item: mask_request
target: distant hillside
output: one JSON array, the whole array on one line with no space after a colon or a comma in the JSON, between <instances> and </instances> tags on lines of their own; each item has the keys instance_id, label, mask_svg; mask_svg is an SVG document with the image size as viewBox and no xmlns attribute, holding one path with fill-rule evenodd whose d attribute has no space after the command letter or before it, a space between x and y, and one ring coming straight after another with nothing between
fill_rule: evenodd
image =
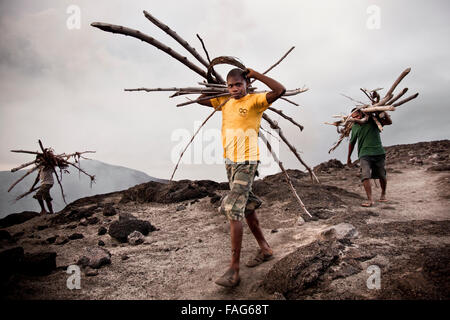
<instances>
[{"instance_id":1,"label":"distant hillside","mask_svg":"<svg viewBox=\"0 0 450 320\"><path fill-rule=\"evenodd\" d=\"M141 183L152 181L164 182L162 180L152 177L143 172L124 167L107 164L96 160L81 160L81 167L87 172L96 176L96 182L90 188L90 179L83 174L79 175L77 170L74 167L69 169L70 174L63 174L62 182L67 202L68 203L83 197L123 190ZM30 195L14 203L14 198L30 189L30 187L36 177L37 173L33 173L21 182L9 193L7 191L10 185L26 172L23 170L13 173L6 171L0 171L0 218L4 217L10 213L28 210L35 211L39 211L39 206L36 200ZM62 199L60 189L55 178L55 184L51 190L51 195L53 199L54 210L58 211L62 209L65 205Z\"/></svg>"}]
</instances>

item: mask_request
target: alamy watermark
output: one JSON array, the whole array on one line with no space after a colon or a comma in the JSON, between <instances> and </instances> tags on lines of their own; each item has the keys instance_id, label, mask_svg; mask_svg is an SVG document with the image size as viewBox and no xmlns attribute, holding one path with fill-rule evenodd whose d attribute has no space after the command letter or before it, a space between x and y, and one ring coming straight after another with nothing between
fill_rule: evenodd
<instances>
[{"instance_id":1,"label":"alamy watermark","mask_svg":"<svg viewBox=\"0 0 450 320\"><path fill-rule=\"evenodd\" d=\"M375 5L370 5L367 9L366 11L369 16L367 19L366 23L366 27L371 30L376 30L381 28L381 9L379 6Z\"/></svg>"},{"instance_id":2,"label":"alamy watermark","mask_svg":"<svg viewBox=\"0 0 450 320\"><path fill-rule=\"evenodd\" d=\"M201 128L188 148L184 153L180 163L187 164L223 164L224 158L224 150L223 145L225 145L226 152L225 157L235 162L242 162L246 160L245 150L255 155L259 148L261 166L278 166L271 159L271 153L265 146L266 144L262 141L258 141L258 132L252 129L245 130L239 129L228 129L223 132L218 128ZM176 143L172 146L171 154L171 163L176 164L183 151L190 141L194 133L198 130L202 123L201 121L195 121L193 131L184 128L180 128L173 131L171 135L171 141ZM280 140L274 136L278 135L276 129L270 129L264 133L267 140L270 144L273 152L278 156L280 151Z\"/></svg>"},{"instance_id":3,"label":"alamy watermark","mask_svg":"<svg viewBox=\"0 0 450 320\"><path fill-rule=\"evenodd\" d=\"M75 5L71 5L67 7L66 12L69 16L66 21L66 25L69 30L81 29L81 10L79 6Z\"/></svg>"},{"instance_id":4,"label":"alamy watermark","mask_svg":"<svg viewBox=\"0 0 450 320\"><path fill-rule=\"evenodd\" d=\"M79 266L77 265L69 265L67 269L67 274L71 274L72 275L67 278L66 284L67 288L71 290L76 289L81 289L81 271Z\"/></svg>"},{"instance_id":5,"label":"alamy watermark","mask_svg":"<svg viewBox=\"0 0 450 320\"><path fill-rule=\"evenodd\" d=\"M375 265L370 265L367 269L367 273L370 274L366 282L367 288L371 290L376 289L380 289L381 287L381 270L379 266Z\"/></svg>"}]
</instances>

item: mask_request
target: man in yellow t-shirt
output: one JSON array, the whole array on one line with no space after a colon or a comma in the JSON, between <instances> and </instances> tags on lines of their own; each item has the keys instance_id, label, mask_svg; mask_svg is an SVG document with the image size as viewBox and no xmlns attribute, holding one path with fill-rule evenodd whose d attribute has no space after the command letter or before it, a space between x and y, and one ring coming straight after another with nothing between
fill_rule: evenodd
<instances>
[{"instance_id":1,"label":"man in yellow t-shirt","mask_svg":"<svg viewBox=\"0 0 450 320\"><path fill-rule=\"evenodd\" d=\"M254 267L273 258L273 252L263 235L255 210L262 204L261 200L252 193L252 186L259 162L258 133L263 112L275 101L285 93L285 87L273 79L257 72L252 69L243 70L239 69L232 69L227 76L227 85L230 96L223 97L200 101L202 105L213 107L222 111L222 140L224 151L225 164L231 192L223 200L219 210L230 220L230 226L232 253L230 268L215 283L222 286L231 287L238 285L240 281L239 272L240 254L242 242L243 228L242 221L244 217L260 248L255 256L245 264L249 267ZM250 77L256 79L267 85L271 90L270 92L253 94L247 92Z\"/></svg>"}]
</instances>

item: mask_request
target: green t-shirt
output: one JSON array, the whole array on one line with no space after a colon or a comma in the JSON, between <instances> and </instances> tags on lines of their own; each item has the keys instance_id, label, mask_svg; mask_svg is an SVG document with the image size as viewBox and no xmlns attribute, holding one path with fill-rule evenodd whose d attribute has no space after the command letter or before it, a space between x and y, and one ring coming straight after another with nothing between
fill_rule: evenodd
<instances>
[{"instance_id":1,"label":"green t-shirt","mask_svg":"<svg viewBox=\"0 0 450 320\"><path fill-rule=\"evenodd\" d=\"M374 121L371 118L368 123L362 125L355 123L353 124L351 134L350 143L354 145L358 139L358 157L359 159L364 156L369 156L380 155L385 154L385 150L382 146L380 135L378 128Z\"/></svg>"}]
</instances>

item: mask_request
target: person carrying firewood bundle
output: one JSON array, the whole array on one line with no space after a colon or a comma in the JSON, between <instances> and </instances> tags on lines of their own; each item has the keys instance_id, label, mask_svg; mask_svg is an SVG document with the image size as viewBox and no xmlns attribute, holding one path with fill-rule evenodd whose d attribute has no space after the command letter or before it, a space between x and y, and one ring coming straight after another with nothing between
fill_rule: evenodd
<instances>
[{"instance_id":1,"label":"person carrying firewood bundle","mask_svg":"<svg viewBox=\"0 0 450 320\"><path fill-rule=\"evenodd\" d=\"M230 186L230 191L223 199L219 211L226 216L230 222L231 244L232 253L230 267L215 283L225 287L234 287L240 283L239 269L243 230L242 220L245 219L260 248L254 257L246 263L246 267L254 267L273 258L273 252L265 238L259 224L256 212L263 202L252 193L252 186L259 162L258 133L263 112L275 101L285 93L285 87L273 79L251 69L244 70L236 68L230 71L227 76L227 86L230 96L222 97L201 101L199 103L222 111L222 137L225 165ZM256 79L267 85L272 90L269 92L253 94L247 92L250 84L250 78Z\"/></svg>"},{"instance_id":2,"label":"person carrying firewood bundle","mask_svg":"<svg viewBox=\"0 0 450 320\"><path fill-rule=\"evenodd\" d=\"M53 200L50 195L50 190L53 186L54 182L53 175L54 168L49 166L45 161L41 161L39 168L39 172L33 184L30 189L30 192L34 187L40 180L40 185L39 189L33 197L37 200L41 208L41 215L46 213L53 214L52 201ZM46 203L49 211L49 212L46 211L44 205L44 199ZM50 153L52 151L47 151Z\"/></svg>"},{"instance_id":3,"label":"person carrying firewood bundle","mask_svg":"<svg viewBox=\"0 0 450 320\"><path fill-rule=\"evenodd\" d=\"M386 195L387 180L385 166L385 151L382 145L380 136L380 132L372 116L366 114L355 108L353 108L350 121L354 122L351 132L351 136L349 144L347 164L350 168L352 166L351 157L356 142L358 142L358 157L360 162L361 180L367 195L368 201L362 203L362 207L370 207L374 205L371 186L370 179L379 179L381 188L381 193L380 202L387 202ZM390 117L386 112L382 112L376 116L381 125L388 125L393 124Z\"/></svg>"}]
</instances>

